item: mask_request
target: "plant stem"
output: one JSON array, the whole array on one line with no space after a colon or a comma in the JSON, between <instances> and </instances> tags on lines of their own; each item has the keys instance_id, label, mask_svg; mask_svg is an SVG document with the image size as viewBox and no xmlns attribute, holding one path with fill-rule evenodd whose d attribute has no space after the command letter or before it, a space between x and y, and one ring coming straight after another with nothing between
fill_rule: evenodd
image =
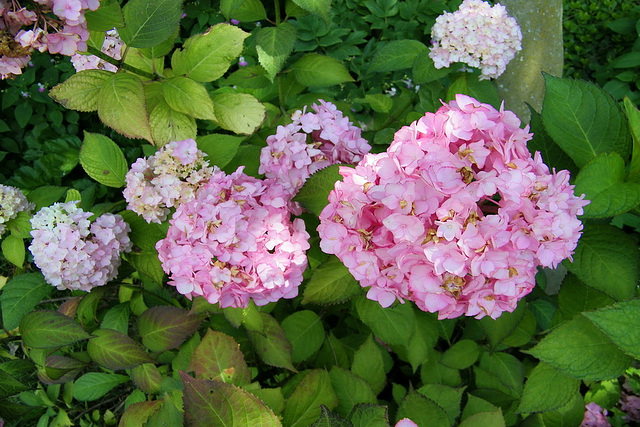
<instances>
[{"instance_id":1,"label":"plant stem","mask_svg":"<svg viewBox=\"0 0 640 427\"><path fill-rule=\"evenodd\" d=\"M275 21L276 25L279 25L281 22L281 16L280 5L279 0L274 0L275 14Z\"/></svg>"},{"instance_id":2,"label":"plant stem","mask_svg":"<svg viewBox=\"0 0 640 427\"><path fill-rule=\"evenodd\" d=\"M156 75L147 72L117 60L105 54L101 51L91 46L88 46L88 52L98 57L103 60L120 68L150 79L155 79Z\"/></svg>"}]
</instances>

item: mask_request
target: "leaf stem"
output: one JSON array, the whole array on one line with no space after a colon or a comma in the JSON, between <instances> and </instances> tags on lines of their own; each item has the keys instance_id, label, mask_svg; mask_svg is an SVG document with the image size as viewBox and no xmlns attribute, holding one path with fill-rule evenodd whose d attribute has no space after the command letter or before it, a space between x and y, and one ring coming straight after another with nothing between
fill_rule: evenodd
<instances>
[{"instance_id":1,"label":"leaf stem","mask_svg":"<svg viewBox=\"0 0 640 427\"><path fill-rule=\"evenodd\" d=\"M275 14L275 21L276 25L279 25L281 22L281 16L280 5L279 0L274 0Z\"/></svg>"},{"instance_id":2,"label":"leaf stem","mask_svg":"<svg viewBox=\"0 0 640 427\"><path fill-rule=\"evenodd\" d=\"M152 80L156 78L156 75L147 72L117 60L105 54L101 51L94 47L88 45L88 52L93 55L94 55L107 62L120 68L150 79Z\"/></svg>"}]
</instances>

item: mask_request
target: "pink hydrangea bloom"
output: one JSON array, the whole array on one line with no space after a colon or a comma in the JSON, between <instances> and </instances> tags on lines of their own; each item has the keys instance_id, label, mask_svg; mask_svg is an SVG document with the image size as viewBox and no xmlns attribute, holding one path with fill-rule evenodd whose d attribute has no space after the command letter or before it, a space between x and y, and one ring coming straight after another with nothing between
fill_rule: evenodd
<instances>
[{"instance_id":1,"label":"pink hydrangea bloom","mask_svg":"<svg viewBox=\"0 0 640 427\"><path fill-rule=\"evenodd\" d=\"M114 65L94 55L76 53L71 57L71 61L77 71L92 69L103 69L109 71L115 72L119 69ZM122 51L124 44L120 38L116 29L105 32L106 34L101 50L105 54L117 60L122 59Z\"/></svg>"},{"instance_id":2,"label":"pink hydrangea bloom","mask_svg":"<svg viewBox=\"0 0 640 427\"><path fill-rule=\"evenodd\" d=\"M404 418L400 420L395 424L395 427L418 427L418 425L414 422L408 418Z\"/></svg>"},{"instance_id":3,"label":"pink hydrangea bloom","mask_svg":"<svg viewBox=\"0 0 640 427\"><path fill-rule=\"evenodd\" d=\"M504 72L508 63L514 58L517 51L521 50L522 35L516 20L508 15L504 6L497 4L493 6L483 0L464 0L457 11L452 13L445 13L437 18L431 33L433 43L429 55L433 60L436 68L449 67L452 63L461 62L480 69L481 73L480 79L496 78Z\"/></svg>"},{"instance_id":4,"label":"pink hydrangea bloom","mask_svg":"<svg viewBox=\"0 0 640 427\"><path fill-rule=\"evenodd\" d=\"M588 202L574 195L567 171L550 172L538 153L531 157L525 143L532 137L527 128L521 129L519 120L511 111L499 110L465 95L457 95L455 100L398 131L386 153L367 154L355 168L340 167L343 182L337 182L320 217L319 231L322 251L339 257L362 286L369 288L368 297L388 307L396 300L412 300L422 311L439 312L439 318L451 318L464 315L480 318L486 315L496 318L504 311L514 311L518 300L534 289L537 266L556 267L560 261L571 256L581 234L582 224L577 218Z\"/></svg>"},{"instance_id":5,"label":"pink hydrangea bloom","mask_svg":"<svg viewBox=\"0 0 640 427\"><path fill-rule=\"evenodd\" d=\"M83 211L73 202L57 203L50 207L42 208L31 220L33 241L29 247L35 263L42 272L47 282L59 289L80 290L88 291L97 286L101 286L116 277L121 260L120 253L131 251L131 243L128 236L129 226L120 216L107 213L100 216L93 222L88 221L92 213Z\"/></svg>"},{"instance_id":6,"label":"pink hydrangea bloom","mask_svg":"<svg viewBox=\"0 0 640 427\"><path fill-rule=\"evenodd\" d=\"M5 223L14 218L22 211L28 211L34 208L34 204L29 202L22 192L17 188L9 186L0 185L0 237L4 232L6 227Z\"/></svg>"},{"instance_id":7,"label":"pink hydrangea bloom","mask_svg":"<svg viewBox=\"0 0 640 427\"><path fill-rule=\"evenodd\" d=\"M606 416L608 412L607 410L602 408L594 402L590 402L592 403L587 404L585 408L586 409L584 418L580 426L581 427L610 427L611 425L607 419Z\"/></svg>"},{"instance_id":8,"label":"pink hydrangea bloom","mask_svg":"<svg viewBox=\"0 0 640 427\"><path fill-rule=\"evenodd\" d=\"M259 172L263 174L269 179L274 179L293 197L311 174L330 165L340 163L357 163L371 148L367 141L361 137L361 130L350 122L348 117L344 117L334 104L320 100L320 104L311 105L314 112L296 111L293 115L293 122L285 126L278 126L276 134L267 138L267 146L262 149ZM293 208L298 214L301 209L296 203Z\"/></svg>"},{"instance_id":9,"label":"pink hydrangea bloom","mask_svg":"<svg viewBox=\"0 0 640 427\"><path fill-rule=\"evenodd\" d=\"M193 199L198 188L207 181L218 168L210 167L203 152L197 149L196 141L191 139L180 141L170 142L148 158L140 158L131 167L125 178L126 182L126 187L123 193L129 209L142 216L146 221L159 223L165 220L169 214L171 208Z\"/></svg>"},{"instance_id":10,"label":"pink hydrangea bloom","mask_svg":"<svg viewBox=\"0 0 640 427\"><path fill-rule=\"evenodd\" d=\"M170 275L169 283L177 288L178 292L188 297L203 296L212 304L219 303L221 307L247 307L250 298L258 305L296 296L307 262L305 253L309 246L309 236L301 219L291 221L289 212L282 202L285 195L283 189L274 182L258 180L243 173L241 168L229 176L220 171L214 173L209 182L200 188L194 199L180 205L173 216L166 238L158 242L156 246L164 271Z\"/></svg>"},{"instance_id":11,"label":"pink hydrangea bloom","mask_svg":"<svg viewBox=\"0 0 640 427\"><path fill-rule=\"evenodd\" d=\"M623 418L626 422L631 423L640 423L640 397L634 395L625 387L625 391L622 392L620 403L620 409L626 414ZM629 391L629 393L625 392Z\"/></svg>"}]
</instances>

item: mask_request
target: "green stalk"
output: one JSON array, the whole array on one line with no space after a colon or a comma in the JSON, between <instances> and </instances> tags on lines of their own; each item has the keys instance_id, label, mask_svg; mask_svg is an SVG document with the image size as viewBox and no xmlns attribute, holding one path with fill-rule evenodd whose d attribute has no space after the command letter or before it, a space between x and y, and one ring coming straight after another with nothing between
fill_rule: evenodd
<instances>
[{"instance_id":1,"label":"green stalk","mask_svg":"<svg viewBox=\"0 0 640 427\"><path fill-rule=\"evenodd\" d=\"M129 71L152 80L156 78L154 74L144 71L115 59L105 54L101 51L92 46L88 46L88 52L93 55L94 55L107 62L125 70Z\"/></svg>"}]
</instances>

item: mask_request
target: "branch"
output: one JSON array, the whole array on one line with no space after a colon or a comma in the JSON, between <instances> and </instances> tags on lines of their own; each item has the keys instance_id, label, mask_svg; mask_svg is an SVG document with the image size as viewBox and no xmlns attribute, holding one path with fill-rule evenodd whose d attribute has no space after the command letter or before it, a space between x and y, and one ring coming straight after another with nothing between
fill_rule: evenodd
<instances>
[{"instance_id":1,"label":"branch","mask_svg":"<svg viewBox=\"0 0 640 427\"><path fill-rule=\"evenodd\" d=\"M109 63L123 69L153 80L157 77L155 75L139 69L130 65L126 64L107 55L101 51L92 46L88 46L88 53L92 54Z\"/></svg>"}]
</instances>

